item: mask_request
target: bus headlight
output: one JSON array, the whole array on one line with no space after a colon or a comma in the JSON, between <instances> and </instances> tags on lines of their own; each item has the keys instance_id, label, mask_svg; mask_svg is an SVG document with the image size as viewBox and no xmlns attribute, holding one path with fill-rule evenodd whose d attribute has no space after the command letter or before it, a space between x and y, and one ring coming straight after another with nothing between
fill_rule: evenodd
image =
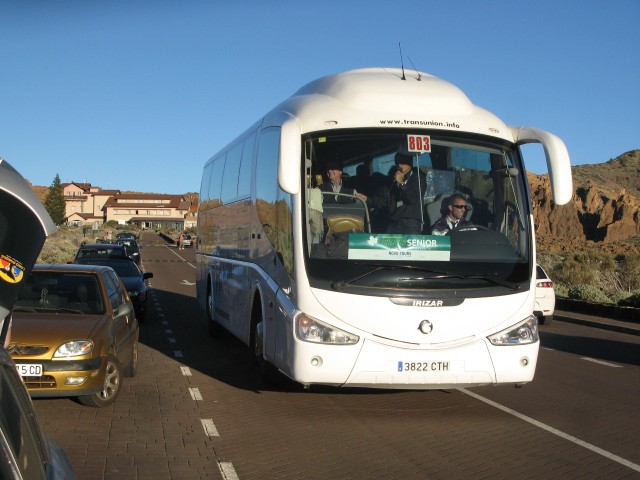
<instances>
[{"instance_id":1,"label":"bus headlight","mask_svg":"<svg viewBox=\"0 0 640 480\"><path fill-rule=\"evenodd\" d=\"M359 341L359 337L337 328L328 325L312 317L302 314L295 319L295 328L297 337L301 340L314 343L320 343L340 345L350 344L354 344Z\"/></svg>"},{"instance_id":2,"label":"bus headlight","mask_svg":"<svg viewBox=\"0 0 640 480\"><path fill-rule=\"evenodd\" d=\"M509 345L520 345L529 344L537 342L539 338L538 331L538 324L536 316L531 315L524 321L516 325L488 337L489 341L494 345L498 346Z\"/></svg>"}]
</instances>

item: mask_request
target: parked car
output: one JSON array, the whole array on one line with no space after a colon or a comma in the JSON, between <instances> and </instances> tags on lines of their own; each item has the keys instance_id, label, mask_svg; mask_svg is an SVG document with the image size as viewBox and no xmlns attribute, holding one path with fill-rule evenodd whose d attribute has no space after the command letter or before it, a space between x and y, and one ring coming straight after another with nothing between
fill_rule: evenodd
<instances>
[{"instance_id":1,"label":"parked car","mask_svg":"<svg viewBox=\"0 0 640 480\"><path fill-rule=\"evenodd\" d=\"M130 238L121 237L121 238L117 240L117 244L125 246L127 253L134 262L138 265L140 265L141 259L140 248L136 241Z\"/></svg>"},{"instance_id":2,"label":"parked car","mask_svg":"<svg viewBox=\"0 0 640 480\"><path fill-rule=\"evenodd\" d=\"M73 480L75 476L67 456L61 446L51 438L44 434L40 426L30 398L25 387L18 374L14 362L6 350L0 348L0 413L0 472L0 478L8 480L37 479Z\"/></svg>"},{"instance_id":3,"label":"parked car","mask_svg":"<svg viewBox=\"0 0 640 480\"><path fill-rule=\"evenodd\" d=\"M176 245L179 246L180 244L180 237L182 237L182 243L183 247L191 247L192 245L192 236L189 234L182 234L177 237L176 241Z\"/></svg>"},{"instance_id":4,"label":"parked car","mask_svg":"<svg viewBox=\"0 0 640 480\"><path fill-rule=\"evenodd\" d=\"M549 325L553 319L555 304L555 297L554 284L541 266L537 264L536 269L536 295L534 313L538 318L539 323L543 325Z\"/></svg>"},{"instance_id":5,"label":"parked car","mask_svg":"<svg viewBox=\"0 0 640 480\"><path fill-rule=\"evenodd\" d=\"M112 268L104 266L69 264L39 264L34 267L14 306L12 334L8 349L15 362L31 397L76 396L85 406L102 407L112 404L119 395L123 376L135 376L137 369L139 328L131 301L122 282Z\"/></svg>"},{"instance_id":6,"label":"parked car","mask_svg":"<svg viewBox=\"0 0 640 480\"><path fill-rule=\"evenodd\" d=\"M129 253L124 245L108 243L96 243L92 244L86 244L79 247L74 260L77 260L83 258L120 258L133 260L132 256Z\"/></svg>"},{"instance_id":7,"label":"parked car","mask_svg":"<svg viewBox=\"0 0 640 480\"><path fill-rule=\"evenodd\" d=\"M126 259L104 258L89 258L77 259L74 263L88 265L101 265L111 267L121 279L130 297L134 307L136 317L139 321L143 321L146 313L147 297L148 288L146 280L153 277L153 272L142 272L133 261Z\"/></svg>"},{"instance_id":8,"label":"parked car","mask_svg":"<svg viewBox=\"0 0 640 480\"><path fill-rule=\"evenodd\" d=\"M137 237L135 233L131 232L119 232L116 236L116 240L127 239L131 239L135 241L137 241Z\"/></svg>"}]
</instances>

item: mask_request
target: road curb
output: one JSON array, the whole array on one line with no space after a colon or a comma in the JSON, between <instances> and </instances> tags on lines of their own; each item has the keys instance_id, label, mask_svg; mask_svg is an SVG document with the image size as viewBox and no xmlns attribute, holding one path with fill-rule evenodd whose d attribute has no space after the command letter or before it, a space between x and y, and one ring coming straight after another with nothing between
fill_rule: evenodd
<instances>
[{"instance_id":1,"label":"road curb","mask_svg":"<svg viewBox=\"0 0 640 480\"><path fill-rule=\"evenodd\" d=\"M640 328L632 325L625 325L620 322L615 323L604 320L599 320L587 318L580 318L576 315L555 313L553 318L555 320L587 326L595 328L598 328L616 332L640 336Z\"/></svg>"}]
</instances>

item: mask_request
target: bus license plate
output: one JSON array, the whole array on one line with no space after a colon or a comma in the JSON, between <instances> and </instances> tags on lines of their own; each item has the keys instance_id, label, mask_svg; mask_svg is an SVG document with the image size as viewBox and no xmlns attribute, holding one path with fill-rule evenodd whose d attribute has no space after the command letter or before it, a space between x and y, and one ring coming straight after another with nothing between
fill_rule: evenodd
<instances>
[{"instance_id":1,"label":"bus license plate","mask_svg":"<svg viewBox=\"0 0 640 480\"><path fill-rule=\"evenodd\" d=\"M43 372L43 366L40 364L18 364L16 365L19 375L23 377L38 376L42 376Z\"/></svg>"},{"instance_id":2,"label":"bus license plate","mask_svg":"<svg viewBox=\"0 0 640 480\"><path fill-rule=\"evenodd\" d=\"M450 371L451 366L449 361L436 361L414 362L409 362L397 361L397 372L443 372Z\"/></svg>"}]
</instances>

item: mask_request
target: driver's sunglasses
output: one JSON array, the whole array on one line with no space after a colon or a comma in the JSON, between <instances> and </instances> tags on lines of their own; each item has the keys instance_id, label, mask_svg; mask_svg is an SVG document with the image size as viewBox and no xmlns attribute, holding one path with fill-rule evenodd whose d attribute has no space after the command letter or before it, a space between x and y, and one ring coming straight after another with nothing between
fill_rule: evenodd
<instances>
[{"instance_id":1,"label":"driver's sunglasses","mask_svg":"<svg viewBox=\"0 0 640 480\"><path fill-rule=\"evenodd\" d=\"M466 205L451 205L455 208L460 209L468 209L466 210L470 209L470 206Z\"/></svg>"}]
</instances>

